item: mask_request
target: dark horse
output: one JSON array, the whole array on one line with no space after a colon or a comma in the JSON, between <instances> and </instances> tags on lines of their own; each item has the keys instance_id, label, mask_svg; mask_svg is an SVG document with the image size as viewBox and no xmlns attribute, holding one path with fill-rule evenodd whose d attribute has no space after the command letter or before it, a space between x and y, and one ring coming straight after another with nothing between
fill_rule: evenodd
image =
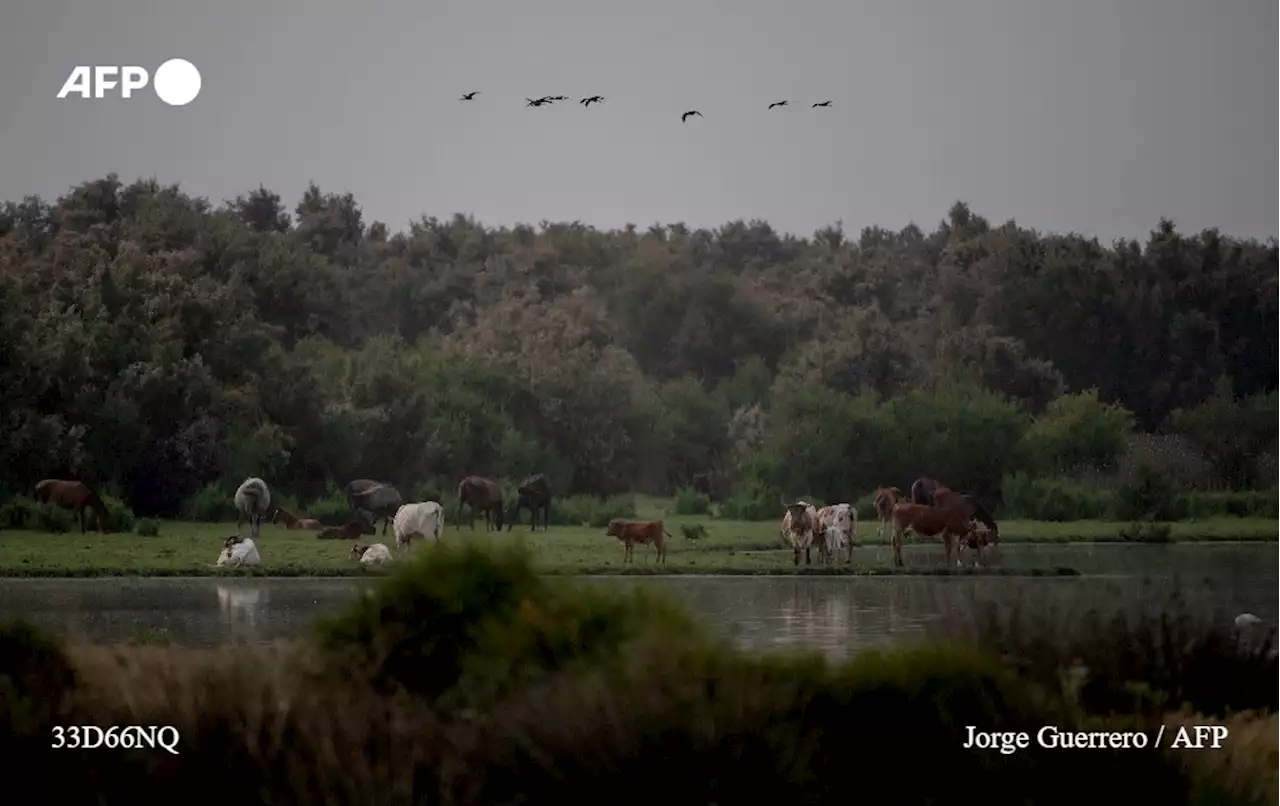
<instances>
[{"instance_id":1,"label":"dark horse","mask_svg":"<svg viewBox=\"0 0 1280 806\"><path fill-rule=\"evenodd\" d=\"M538 514L540 510L543 516L542 520L544 532L549 526L549 518L551 498L551 490L544 474L536 474L527 477L518 489L518 498L511 512L511 521L508 525L508 532L519 519L521 509L528 509L531 514L531 530L536 532L538 521Z\"/></svg>"},{"instance_id":2,"label":"dark horse","mask_svg":"<svg viewBox=\"0 0 1280 806\"><path fill-rule=\"evenodd\" d=\"M84 510L89 508L94 514L100 532L106 535L109 518L108 511L99 496L82 481L72 480L44 479L35 486L35 497L38 501L55 505L76 512L79 518L82 534L86 533Z\"/></svg>"},{"instance_id":3,"label":"dark horse","mask_svg":"<svg viewBox=\"0 0 1280 806\"><path fill-rule=\"evenodd\" d=\"M474 518L478 512L484 514L487 530L495 524L498 531L502 530L503 514L502 509L503 497L501 488L495 481L477 476L468 476L462 480L458 488L457 524L461 525L461 512L464 505L468 506L470 514L470 526L474 531Z\"/></svg>"},{"instance_id":4,"label":"dark horse","mask_svg":"<svg viewBox=\"0 0 1280 806\"><path fill-rule=\"evenodd\" d=\"M382 519L383 523L382 533L385 537L388 525L404 502L399 492L391 484L365 479L356 479L347 484L344 489L351 511L357 515L367 511L372 517L372 525L376 526L377 520Z\"/></svg>"}]
</instances>

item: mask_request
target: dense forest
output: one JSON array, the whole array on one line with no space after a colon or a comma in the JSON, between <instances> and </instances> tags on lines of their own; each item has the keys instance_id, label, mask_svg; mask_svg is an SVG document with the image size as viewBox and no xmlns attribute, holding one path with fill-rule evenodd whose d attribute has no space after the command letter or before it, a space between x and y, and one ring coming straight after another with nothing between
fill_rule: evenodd
<instances>
[{"instance_id":1,"label":"dense forest","mask_svg":"<svg viewBox=\"0 0 1280 806\"><path fill-rule=\"evenodd\" d=\"M139 513L173 515L210 484L227 491L252 474L305 501L358 476L391 480L409 494L450 488L467 472L511 479L544 471L561 494L668 493L691 488L741 514L800 494L841 501L927 473L962 488L1002 483L1022 498L1132 483L1211 491L1272 488L1277 474L1277 243L1232 238L1212 230L1189 236L1162 220L1141 244L992 224L958 201L933 230L865 228L853 238L834 225L805 238L776 233L767 223L734 221L712 231L671 224L604 232L577 222L491 228L464 216L421 219L399 234L365 219L354 197L309 187L293 210L264 187L218 206L151 179L126 185L111 175L80 185L52 204L33 196L0 207L0 492L26 492L43 476L80 477L123 498Z\"/></svg>"}]
</instances>

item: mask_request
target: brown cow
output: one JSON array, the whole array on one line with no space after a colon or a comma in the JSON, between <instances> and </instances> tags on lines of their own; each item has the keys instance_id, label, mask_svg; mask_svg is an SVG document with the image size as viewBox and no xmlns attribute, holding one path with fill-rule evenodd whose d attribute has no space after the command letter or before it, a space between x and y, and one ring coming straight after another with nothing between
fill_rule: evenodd
<instances>
[{"instance_id":1,"label":"brown cow","mask_svg":"<svg viewBox=\"0 0 1280 806\"><path fill-rule=\"evenodd\" d=\"M44 479L35 486L35 497L38 501L55 505L76 512L79 518L82 534L86 533L84 510L89 509L93 512L100 532L106 534L110 515L100 497L82 481L72 480Z\"/></svg>"},{"instance_id":2,"label":"brown cow","mask_svg":"<svg viewBox=\"0 0 1280 806\"><path fill-rule=\"evenodd\" d=\"M634 562L633 551L636 544L653 544L657 551L658 561L665 566L666 559L666 539L672 536L665 531L664 521L642 522L626 521L615 519L609 522L606 535L614 537L624 544L624 562Z\"/></svg>"},{"instance_id":3,"label":"brown cow","mask_svg":"<svg viewBox=\"0 0 1280 806\"><path fill-rule=\"evenodd\" d=\"M910 503L899 503L892 508L891 517L893 527L892 546L895 566L904 566L901 552L902 538L908 530L930 537L941 536L944 544L947 567L951 565L956 555L956 539L967 540L974 529L971 522L955 510Z\"/></svg>"},{"instance_id":4,"label":"brown cow","mask_svg":"<svg viewBox=\"0 0 1280 806\"><path fill-rule=\"evenodd\" d=\"M501 486L493 480L477 476L468 476L462 480L457 490L458 502L456 523L461 524L461 512L464 505L468 506L470 514L469 526L474 530L474 519L477 512L484 513L487 531L495 524L498 531L502 531L503 515L502 509L503 497Z\"/></svg>"},{"instance_id":5,"label":"brown cow","mask_svg":"<svg viewBox=\"0 0 1280 806\"><path fill-rule=\"evenodd\" d=\"M371 535L376 534L376 529L373 524L361 518L357 518L339 527L329 527L324 529L317 534L317 539L356 539L362 535Z\"/></svg>"},{"instance_id":6,"label":"brown cow","mask_svg":"<svg viewBox=\"0 0 1280 806\"><path fill-rule=\"evenodd\" d=\"M961 513L969 521L978 520L990 531L995 534L998 542L998 525L984 506L972 495L958 493L946 487L939 486L934 493L934 506L951 509Z\"/></svg>"},{"instance_id":7,"label":"brown cow","mask_svg":"<svg viewBox=\"0 0 1280 806\"><path fill-rule=\"evenodd\" d=\"M878 517L878 522L876 534L879 540L890 527L890 517L893 506L903 499L903 495L898 487L881 487L876 489L873 500L873 505Z\"/></svg>"}]
</instances>

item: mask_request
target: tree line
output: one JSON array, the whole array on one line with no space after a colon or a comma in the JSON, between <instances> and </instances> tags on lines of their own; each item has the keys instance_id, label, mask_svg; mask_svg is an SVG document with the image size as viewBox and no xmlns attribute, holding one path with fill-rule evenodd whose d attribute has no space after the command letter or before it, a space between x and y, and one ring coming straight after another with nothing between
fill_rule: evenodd
<instances>
[{"instance_id":1,"label":"tree line","mask_svg":"<svg viewBox=\"0 0 1280 806\"><path fill-rule=\"evenodd\" d=\"M1187 236L1163 219L1143 242L1037 232L1010 221L996 226L958 201L933 230L865 228L854 238L832 225L806 238L778 233L763 221L734 221L712 231L673 224L605 231L575 222L489 228L468 217L420 218L401 233L365 219L355 197L310 186L292 210L263 186L218 206L152 179L123 184L115 174L83 183L52 203L30 196L0 207L0 415L0 487L12 495L49 476L80 477L125 499L140 514L174 515L210 484L227 491L252 474L302 500L319 498L356 476L389 480L406 491L449 488L471 473L507 479L543 471L561 495L692 490L743 511L802 494L837 501L930 474L959 487L1153 483L1206 490L1248 490L1274 485L1277 421L1277 245L1207 231Z\"/></svg>"}]
</instances>

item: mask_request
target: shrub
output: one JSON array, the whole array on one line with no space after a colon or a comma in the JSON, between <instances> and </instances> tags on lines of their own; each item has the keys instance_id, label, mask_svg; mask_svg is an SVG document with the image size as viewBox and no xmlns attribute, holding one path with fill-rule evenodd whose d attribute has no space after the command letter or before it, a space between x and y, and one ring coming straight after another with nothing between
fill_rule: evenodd
<instances>
[{"instance_id":1,"label":"shrub","mask_svg":"<svg viewBox=\"0 0 1280 806\"><path fill-rule=\"evenodd\" d=\"M692 541L696 541L707 537L707 529L701 524L681 524L680 529L685 539Z\"/></svg>"},{"instance_id":2,"label":"shrub","mask_svg":"<svg viewBox=\"0 0 1280 806\"><path fill-rule=\"evenodd\" d=\"M603 528L613 519L633 519L637 517L637 510L634 495L621 495L602 498L594 496L580 495L552 499L550 522L557 525L587 526L597 528Z\"/></svg>"},{"instance_id":3,"label":"shrub","mask_svg":"<svg viewBox=\"0 0 1280 806\"><path fill-rule=\"evenodd\" d=\"M108 514L108 530L114 532L128 532L133 530L135 523L135 517L131 508L124 502L110 495L102 495L101 497Z\"/></svg>"},{"instance_id":4,"label":"shrub","mask_svg":"<svg viewBox=\"0 0 1280 806\"><path fill-rule=\"evenodd\" d=\"M1020 473L1004 477L1002 487L1005 498L1006 515L1010 517L1059 522L1090 519L1106 519L1115 508L1114 494L1102 489L1055 479L1035 479Z\"/></svg>"},{"instance_id":5,"label":"shrub","mask_svg":"<svg viewBox=\"0 0 1280 806\"><path fill-rule=\"evenodd\" d=\"M1170 521L1179 519L1182 501L1169 477L1154 465L1147 462L1140 462L1120 481L1115 494L1116 516L1121 519L1132 520L1149 518L1157 520Z\"/></svg>"},{"instance_id":6,"label":"shrub","mask_svg":"<svg viewBox=\"0 0 1280 806\"><path fill-rule=\"evenodd\" d=\"M1277 490L1267 491L1193 492L1183 496L1183 506L1187 517L1204 518L1219 516L1274 518L1280 517L1280 509L1277 505L1279 500Z\"/></svg>"},{"instance_id":7,"label":"shrub","mask_svg":"<svg viewBox=\"0 0 1280 806\"><path fill-rule=\"evenodd\" d=\"M140 536L153 537L159 535L160 529L159 522L149 518L139 519L135 527L135 532Z\"/></svg>"},{"instance_id":8,"label":"shrub","mask_svg":"<svg viewBox=\"0 0 1280 806\"><path fill-rule=\"evenodd\" d=\"M710 513L711 507L711 501L710 496L689 488L685 488L678 491L673 504L673 515L705 515Z\"/></svg>"},{"instance_id":9,"label":"shrub","mask_svg":"<svg viewBox=\"0 0 1280 806\"><path fill-rule=\"evenodd\" d=\"M1122 539L1129 542L1148 543L1173 543L1172 528L1170 524L1148 520L1131 522L1121 527L1118 533Z\"/></svg>"},{"instance_id":10,"label":"shrub","mask_svg":"<svg viewBox=\"0 0 1280 806\"><path fill-rule=\"evenodd\" d=\"M187 500L183 510L184 519L207 523L223 523L237 521L237 515L232 494L227 493L223 488L215 484L205 486Z\"/></svg>"},{"instance_id":11,"label":"shrub","mask_svg":"<svg viewBox=\"0 0 1280 806\"><path fill-rule=\"evenodd\" d=\"M781 518L781 503L783 499L781 493L759 482L750 482L736 490L733 494L720 508L720 516L727 519L749 521L765 521Z\"/></svg>"},{"instance_id":12,"label":"shrub","mask_svg":"<svg viewBox=\"0 0 1280 806\"><path fill-rule=\"evenodd\" d=\"M335 490L330 490L324 497L313 501L303 509L306 517L313 518L328 526L337 526L348 522L352 517L350 507L345 495Z\"/></svg>"}]
</instances>

